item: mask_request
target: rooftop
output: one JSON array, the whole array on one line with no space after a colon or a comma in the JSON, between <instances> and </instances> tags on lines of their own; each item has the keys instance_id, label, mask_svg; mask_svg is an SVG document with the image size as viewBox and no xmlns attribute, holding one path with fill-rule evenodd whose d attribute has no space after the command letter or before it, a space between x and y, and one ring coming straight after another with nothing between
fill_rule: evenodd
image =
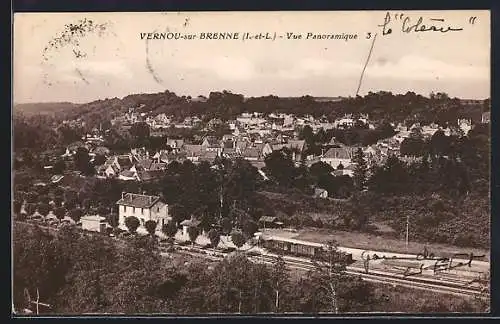
<instances>
[{"instance_id":1,"label":"rooftop","mask_svg":"<svg viewBox=\"0 0 500 324\"><path fill-rule=\"evenodd\" d=\"M124 193L121 198L116 204L120 205L129 206L140 208L148 208L152 207L155 203L159 201L160 197L140 194L128 193Z\"/></svg>"}]
</instances>

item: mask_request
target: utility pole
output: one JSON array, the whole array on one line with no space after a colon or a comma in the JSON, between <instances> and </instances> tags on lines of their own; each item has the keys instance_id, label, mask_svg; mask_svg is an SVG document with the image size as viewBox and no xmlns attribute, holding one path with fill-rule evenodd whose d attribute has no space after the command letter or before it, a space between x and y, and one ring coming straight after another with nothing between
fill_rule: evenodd
<instances>
[{"instance_id":1,"label":"utility pole","mask_svg":"<svg viewBox=\"0 0 500 324\"><path fill-rule=\"evenodd\" d=\"M406 221L406 252L408 252L409 235L409 214L407 214Z\"/></svg>"}]
</instances>

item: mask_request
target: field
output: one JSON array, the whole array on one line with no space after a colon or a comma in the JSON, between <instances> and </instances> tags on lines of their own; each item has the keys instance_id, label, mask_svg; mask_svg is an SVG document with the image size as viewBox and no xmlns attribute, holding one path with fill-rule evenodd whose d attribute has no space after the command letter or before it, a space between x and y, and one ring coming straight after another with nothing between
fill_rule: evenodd
<instances>
[{"instance_id":1,"label":"field","mask_svg":"<svg viewBox=\"0 0 500 324\"><path fill-rule=\"evenodd\" d=\"M320 243L325 243L330 240L334 239L339 245L345 247L390 252L417 254L422 252L426 245L429 252L437 254L442 253L446 254L461 253L474 253L474 255L484 255L489 259L490 255L490 251L482 249L472 248L464 248L448 245L433 243L428 244L413 242L409 241L408 249L406 249L406 245L404 240L393 239L366 233L354 232L350 232L328 229L307 228L294 232L278 229L266 229L264 232L277 236Z\"/></svg>"}]
</instances>

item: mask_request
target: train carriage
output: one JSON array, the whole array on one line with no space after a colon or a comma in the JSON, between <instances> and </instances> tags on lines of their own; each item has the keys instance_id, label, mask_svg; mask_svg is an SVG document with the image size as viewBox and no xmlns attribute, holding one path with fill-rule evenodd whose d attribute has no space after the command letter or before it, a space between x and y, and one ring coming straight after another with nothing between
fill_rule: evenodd
<instances>
[{"instance_id":1,"label":"train carriage","mask_svg":"<svg viewBox=\"0 0 500 324\"><path fill-rule=\"evenodd\" d=\"M287 255L300 257L315 258L321 257L325 251L325 245L318 243L302 241L293 239L279 238L271 238L267 239L262 239L262 247L266 248L271 252ZM345 259L349 264L353 262L352 254L348 253L344 255Z\"/></svg>"}]
</instances>

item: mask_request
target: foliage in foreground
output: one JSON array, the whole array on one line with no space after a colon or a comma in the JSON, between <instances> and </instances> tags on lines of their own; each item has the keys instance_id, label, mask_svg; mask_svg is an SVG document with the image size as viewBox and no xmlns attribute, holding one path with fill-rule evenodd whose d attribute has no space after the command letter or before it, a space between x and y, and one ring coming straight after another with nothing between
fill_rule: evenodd
<instances>
[{"instance_id":1,"label":"foliage in foreground","mask_svg":"<svg viewBox=\"0 0 500 324\"><path fill-rule=\"evenodd\" d=\"M99 235L82 234L70 228L63 229L53 236L35 227L16 224L14 230L14 301L16 308L25 307L24 288L32 292L38 287L43 301L53 305L51 312L61 314L102 313L212 313L216 312L233 313L294 312L312 313L316 312L407 311L416 304L423 305L429 300L426 296L406 300L393 290L388 293L358 278L346 275L336 261L332 264L328 258L323 259L315 270L298 279L287 270L280 259L273 265L254 263L241 253L236 253L215 264L201 261L177 264L174 258L161 258L154 241L132 235L128 241L118 241ZM479 303L455 298L453 304L441 303L438 308L430 311L484 311ZM328 269L335 269L332 276L328 276ZM404 296L413 295L405 292Z\"/></svg>"}]
</instances>

